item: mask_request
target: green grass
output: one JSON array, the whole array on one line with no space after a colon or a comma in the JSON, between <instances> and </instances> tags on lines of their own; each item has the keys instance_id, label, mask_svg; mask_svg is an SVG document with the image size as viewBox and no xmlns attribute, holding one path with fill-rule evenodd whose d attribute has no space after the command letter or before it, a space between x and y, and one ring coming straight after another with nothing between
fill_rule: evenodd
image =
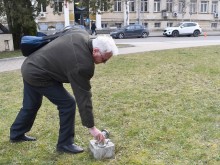
<instances>
[{"instance_id":1,"label":"green grass","mask_svg":"<svg viewBox=\"0 0 220 165\"><path fill-rule=\"evenodd\" d=\"M7 58L15 57L19 57L22 56L21 51L19 50L15 50L17 51L8 51L0 52L0 59Z\"/></svg>"},{"instance_id":2,"label":"green grass","mask_svg":"<svg viewBox=\"0 0 220 165\"><path fill-rule=\"evenodd\" d=\"M22 54L20 50L15 50L17 51L8 51L0 52L0 59L8 58L17 57L21 57L22 55ZM116 45L120 48L128 47L132 47L134 45L126 44L118 44Z\"/></svg>"},{"instance_id":3,"label":"green grass","mask_svg":"<svg viewBox=\"0 0 220 165\"><path fill-rule=\"evenodd\" d=\"M15 50L17 51L8 51L0 52L0 59L8 58L17 57L22 57L22 54L20 50ZM120 48L127 47L131 47L134 45L126 44L118 44L116 45Z\"/></svg>"},{"instance_id":4,"label":"green grass","mask_svg":"<svg viewBox=\"0 0 220 165\"><path fill-rule=\"evenodd\" d=\"M1 97L0 104L0 134L1 138L0 145L0 164L19 164L48 165L52 164L61 165L129 165L206 165L220 165L220 60L219 56L220 46L205 47L178 49L148 52L131 55L123 55L114 57L106 64L97 65L95 75L91 82L92 86L94 110L96 125L100 129L104 128L110 131L110 137L116 148L116 159L97 161L89 154L88 146L89 142L92 138L89 134L86 128L82 127L78 111L76 118L76 133L75 142L86 150L84 153L76 155L63 154L59 155L55 150L58 132L58 113L55 106L45 99L39 112L34 125L29 135L37 137L38 141L15 144L9 143L9 129L19 110L22 102L22 79L19 71L8 72L0 73L0 93ZM65 84L69 91L71 92L69 85Z\"/></svg>"}]
</instances>

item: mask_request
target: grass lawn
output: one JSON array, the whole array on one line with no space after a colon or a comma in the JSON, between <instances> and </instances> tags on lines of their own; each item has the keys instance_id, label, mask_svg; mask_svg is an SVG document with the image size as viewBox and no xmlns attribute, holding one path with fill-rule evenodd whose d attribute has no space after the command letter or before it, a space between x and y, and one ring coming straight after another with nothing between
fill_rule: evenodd
<instances>
[{"instance_id":1,"label":"grass lawn","mask_svg":"<svg viewBox=\"0 0 220 165\"><path fill-rule=\"evenodd\" d=\"M123 55L114 57L106 64L97 65L95 75L91 82L92 86L95 121L98 128L102 129L104 128L110 131L110 137L116 148L116 159L98 161L93 159L89 152L88 148L89 142L92 138L87 129L82 126L78 112L76 116L76 131L75 142L84 148L85 152L77 155L63 154L58 154L55 150L57 140L59 123L58 112L55 106L45 99L35 121L33 128L28 134L37 137L37 142L26 142L12 145L9 141L9 129L17 114L21 106L22 100L22 79L19 71L15 71L0 73L0 93L1 97L0 104L0 164L7 164L48 165L52 164L61 165L162 165L220 165L220 59L219 55L220 49L219 45L206 47L178 49L148 52L131 55ZM65 84L65 85L71 93L70 85Z\"/></svg>"},{"instance_id":2,"label":"grass lawn","mask_svg":"<svg viewBox=\"0 0 220 165\"><path fill-rule=\"evenodd\" d=\"M10 51L0 52L0 59L9 58L15 57L19 57L23 55L22 54L20 50L15 50L17 51Z\"/></svg>"},{"instance_id":3,"label":"grass lawn","mask_svg":"<svg viewBox=\"0 0 220 165\"><path fill-rule=\"evenodd\" d=\"M0 59L10 58L15 57L23 57L23 56L20 50L15 50L17 51L8 51L0 52ZM118 47L121 48L126 47L130 47L134 45L126 44L117 44Z\"/></svg>"}]
</instances>

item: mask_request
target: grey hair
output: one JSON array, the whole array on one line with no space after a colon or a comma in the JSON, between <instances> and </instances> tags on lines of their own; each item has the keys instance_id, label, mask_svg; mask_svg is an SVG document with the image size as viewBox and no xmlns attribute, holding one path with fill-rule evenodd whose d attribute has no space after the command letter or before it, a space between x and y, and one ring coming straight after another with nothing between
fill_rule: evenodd
<instances>
[{"instance_id":1,"label":"grey hair","mask_svg":"<svg viewBox=\"0 0 220 165\"><path fill-rule=\"evenodd\" d=\"M97 48L101 51L100 52L104 53L107 52L112 52L113 55L118 55L118 49L116 45L114 40L112 39L113 38L105 35L101 35L103 36L98 36L97 38L93 39L92 44L93 44L93 48Z\"/></svg>"}]
</instances>

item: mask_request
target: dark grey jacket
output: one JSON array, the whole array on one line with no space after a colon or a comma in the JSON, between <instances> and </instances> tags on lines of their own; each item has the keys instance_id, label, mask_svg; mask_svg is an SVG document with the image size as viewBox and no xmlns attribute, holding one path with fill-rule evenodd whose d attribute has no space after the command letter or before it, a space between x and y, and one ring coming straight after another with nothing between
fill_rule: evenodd
<instances>
[{"instance_id":1,"label":"dark grey jacket","mask_svg":"<svg viewBox=\"0 0 220 165\"><path fill-rule=\"evenodd\" d=\"M66 83L70 83L76 100L83 125L89 128L94 126L93 109L91 97L92 97L91 92L90 80L93 76L95 67L94 62L92 55L93 48L92 47L92 40L87 32L82 30L76 30L72 32L56 39L43 47L29 56L24 62L21 69L22 75L24 80L33 86L44 87L52 85L55 82Z\"/></svg>"}]
</instances>

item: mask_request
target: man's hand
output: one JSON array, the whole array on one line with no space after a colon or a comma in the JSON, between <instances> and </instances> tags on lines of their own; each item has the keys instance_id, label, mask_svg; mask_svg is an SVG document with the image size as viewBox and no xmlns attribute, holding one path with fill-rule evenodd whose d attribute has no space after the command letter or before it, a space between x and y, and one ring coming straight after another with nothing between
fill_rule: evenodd
<instances>
[{"instance_id":1,"label":"man's hand","mask_svg":"<svg viewBox=\"0 0 220 165\"><path fill-rule=\"evenodd\" d=\"M104 136L99 129L98 130L95 126L91 128L89 128L89 130L90 134L99 142L104 142L105 141L105 137Z\"/></svg>"}]
</instances>

